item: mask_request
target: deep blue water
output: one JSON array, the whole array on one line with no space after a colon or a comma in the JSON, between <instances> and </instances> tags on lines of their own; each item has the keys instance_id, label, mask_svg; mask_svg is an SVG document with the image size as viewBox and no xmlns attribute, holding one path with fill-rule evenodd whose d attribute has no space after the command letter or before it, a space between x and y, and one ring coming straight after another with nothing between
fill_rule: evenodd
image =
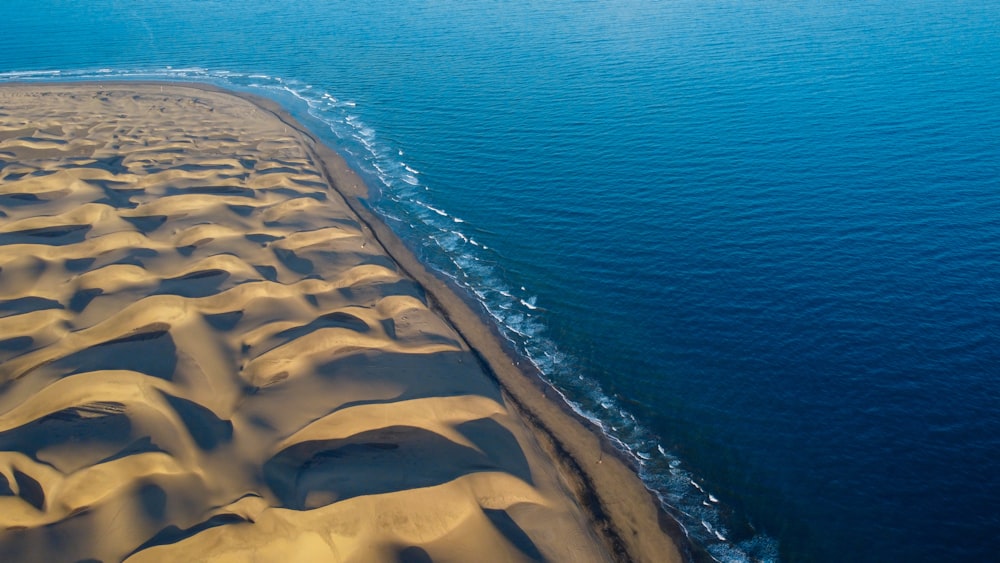
<instances>
[{"instance_id":1,"label":"deep blue water","mask_svg":"<svg viewBox=\"0 0 1000 563\"><path fill-rule=\"evenodd\" d=\"M613 1L452 0L377 4L345 1L7 0L0 6L0 81L113 77L199 80L267 95L283 103L360 169L378 195L372 203L426 260L473 292L512 339L574 403L643 461L643 475L688 530L718 561L989 561L1000 551L1000 126L1000 2L980 1Z\"/></svg>"}]
</instances>

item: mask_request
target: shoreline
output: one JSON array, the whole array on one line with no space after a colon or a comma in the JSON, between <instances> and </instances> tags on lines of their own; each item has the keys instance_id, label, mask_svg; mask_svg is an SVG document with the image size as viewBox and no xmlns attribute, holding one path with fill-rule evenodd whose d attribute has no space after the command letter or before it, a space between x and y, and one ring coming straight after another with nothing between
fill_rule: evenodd
<instances>
[{"instance_id":1,"label":"shoreline","mask_svg":"<svg viewBox=\"0 0 1000 563\"><path fill-rule=\"evenodd\" d=\"M362 220L393 259L424 288L437 311L455 328L476 354L485 370L513 401L522 417L531 425L537 439L542 440L553 459L559 461L564 477L579 479L576 494L602 531L614 553L622 555L628 560L652 560L663 553L628 539L639 527L636 521L630 535L615 519L631 520L631 516L617 511L619 503L642 511L643 500L652 500L656 510L648 510L648 516L655 515L660 530L672 539L685 562L694 560L692 545L680 525L659 506L659 499L643 483L632 460L619 450L595 424L574 411L556 389L542 377L533 364L518 356L484 314L477 312L455 287L421 262L406 245L363 201L369 196L367 185L341 156L318 139L288 112L272 100L255 95L219 90L242 97L271 112L305 137L320 161L333 189L339 193ZM628 483L632 489L624 502L601 493L612 483ZM592 444L588 434L597 439Z\"/></svg>"},{"instance_id":2,"label":"shoreline","mask_svg":"<svg viewBox=\"0 0 1000 563\"><path fill-rule=\"evenodd\" d=\"M452 326L476 357L484 373L494 381L556 467L615 560L661 561L669 551L676 551L679 560L698 560L700 550L691 543L680 524L664 511L654 493L647 488L636 472L635 463L622 452L591 422L573 411L558 391L543 379L531 363L518 356L484 315L476 311L474 302L417 259L405 244L366 204L369 193L366 184L341 156L316 137L277 102L257 95L224 89L210 84L164 81L118 81L103 81L6 83L0 86L37 88L52 84L86 87L99 86L122 88L152 86L184 88L236 97L249 102L271 115L293 130L302 140L330 187L361 221L361 226L402 270L422 288L432 309Z\"/></svg>"}]
</instances>

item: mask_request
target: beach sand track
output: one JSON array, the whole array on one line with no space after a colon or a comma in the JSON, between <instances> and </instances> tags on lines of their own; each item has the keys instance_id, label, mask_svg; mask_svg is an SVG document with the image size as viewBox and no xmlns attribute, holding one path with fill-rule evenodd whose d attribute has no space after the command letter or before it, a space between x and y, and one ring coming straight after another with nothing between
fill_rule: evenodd
<instances>
[{"instance_id":1,"label":"beach sand track","mask_svg":"<svg viewBox=\"0 0 1000 563\"><path fill-rule=\"evenodd\" d=\"M245 100L215 92L137 84L102 88L80 85L0 88L0 538L0 558L6 561L227 560L239 561L604 560L603 547L531 437L459 335L428 307L421 287L404 275L325 182L297 132Z\"/></svg>"}]
</instances>

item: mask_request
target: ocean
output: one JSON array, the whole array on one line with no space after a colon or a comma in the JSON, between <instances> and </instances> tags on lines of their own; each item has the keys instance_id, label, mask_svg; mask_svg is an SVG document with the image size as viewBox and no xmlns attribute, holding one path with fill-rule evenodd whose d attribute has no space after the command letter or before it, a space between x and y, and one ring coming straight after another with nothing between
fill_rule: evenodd
<instances>
[{"instance_id":1,"label":"ocean","mask_svg":"<svg viewBox=\"0 0 1000 563\"><path fill-rule=\"evenodd\" d=\"M465 290L580 413L592 419L641 466L641 476L709 558L722 562L989 562L1000 553L1000 187L1000 4L995 1L656 1L431 0L391 2L222 0L5 0L0 9L0 81L138 79L199 81L275 98L358 169L372 189L371 205L426 262Z\"/></svg>"}]
</instances>

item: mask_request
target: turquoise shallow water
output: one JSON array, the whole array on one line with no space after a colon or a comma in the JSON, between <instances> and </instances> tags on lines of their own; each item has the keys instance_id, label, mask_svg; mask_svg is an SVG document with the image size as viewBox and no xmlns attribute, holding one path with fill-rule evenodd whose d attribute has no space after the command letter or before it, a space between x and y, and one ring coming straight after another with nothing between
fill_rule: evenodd
<instances>
[{"instance_id":1,"label":"turquoise shallow water","mask_svg":"<svg viewBox=\"0 0 1000 563\"><path fill-rule=\"evenodd\" d=\"M399 2L386 6L331 0L217 2L9 0L0 7L0 80L115 78L197 80L267 95L281 102L358 167L377 194L372 204L424 258L475 296L511 339L572 401L642 463L643 477L696 540L718 561L987 561L1000 550L1000 415L1000 31L1000 6L995 2L780 2L760 1Z\"/></svg>"}]
</instances>

